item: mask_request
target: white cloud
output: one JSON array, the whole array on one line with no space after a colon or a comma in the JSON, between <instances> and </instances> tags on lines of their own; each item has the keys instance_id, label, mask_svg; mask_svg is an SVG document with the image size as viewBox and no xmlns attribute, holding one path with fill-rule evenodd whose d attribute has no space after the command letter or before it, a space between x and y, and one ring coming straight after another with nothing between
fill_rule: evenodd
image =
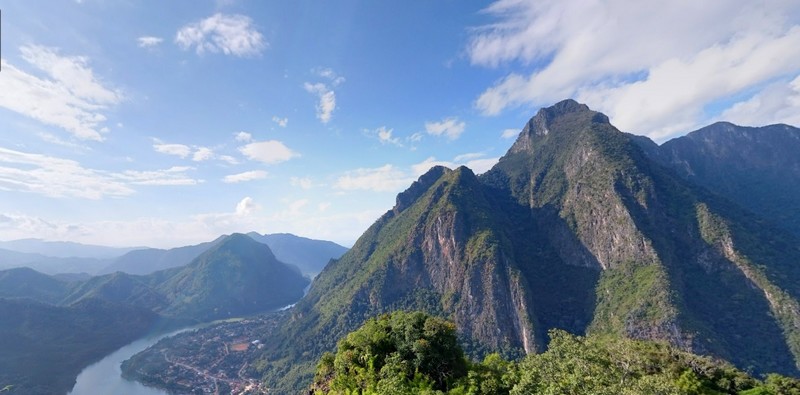
<instances>
[{"instance_id":1,"label":"white cloud","mask_svg":"<svg viewBox=\"0 0 800 395\"><path fill-rule=\"evenodd\" d=\"M137 39L137 43L140 48L152 48L157 46L163 42L163 38L151 36L143 36L138 38Z\"/></svg>"},{"instance_id":2,"label":"white cloud","mask_svg":"<svg viewBox=\"0 0 800 395\"><path fill-rule=\"evenodd\" d=\"M328 210L331 206L331 203L329 202L318 203L318 211L320 212L324 212Z\"/></svg>"},{"instance_id":3,"label":"white cloud","mask_svg":"<svg viewBox=\"0 0 800 395\"><path fill-rule=\"evenodd\" d=\"M192 156L192 160L196 162L210 160L216 157L214 153L210 148L206 147L198 147Z\"/></svg>"},{"instance_id":4,"label":"white cloud","mask_svg":"<svg viewBox=\"0 0 800 395\"><path fill-rule=\"evenodd\" d=\"M146 171L128 170L121 173L115 173L111 174L113 178L123 180L131 184L138 185L163 186L177 186L196 185L205 181L189 177L186 172L190 170L194 170L194 168L185 166L176 166L170 168L151 171Z\"/></svg>"},{"instance_id":5,"label":"white cloud","mask_svg":"<svg viewBox=\"0 0 800 395\"><path fill-rule=\"evenodd\" d=\"M402 147L403 145L398 137L393 137L393 129L387 128L386 126L382 126L374 130L370 131L369 130L365 131L368 135L376 136L381 143L382 144L390 144Z\"/></svg>"},{"instance_id":6,"label":"white cloud","mask_svg":"<svg viewBox=\"0 0 800 395\"><path fill-rule=\"evenodd\" d=\"M330 89L325 83L317 83L313 84L306 82L304 85L304 89L308 92L314 94L318 97L318 102L316 106L316 112L317 118L321 120L323 123L327 123L331 120L332 114L336 107L336 101L335 92Z\"/></svg>"},{"instance_id":7,"label":"white cloud","mask_svg":"<svg viewBox=\"0 0 800 395\"><path fill-rule=\"evenodd\" d=\"M514 138L518 136L520 132L520 130L516 129L506 129L502 131L501 137L504 139L509 139Z\"/></svg>"},{"instance_id":8,"label":"white cloud","mask_svg":"<svg viewBox=\"0 0 800 395\"><path fill-rule=\"evenodd\" d=\"M272 121L279 125L278 126L286 128L285 127L287 126L288 122L288 118L281 118L277 116L273 116L272 119Z\"/></svg>"},{"instance_id":9,"label":"white cloud","mask_svg":"<svg viewBox=\"0 0 800 395\"><path fill-rule=\"evenodd\" d=\"M255 27L251 18L243 15L227 15L218 13L212 16L197 22L186 25L177 32L175 42L183 49L195 48L196 53L200 55L206 52L217 53L221 52L227 55L232 55L240 57L253 56L260 54L268 45L263 36Z\"/></svg>"},{"instance_id":10,"label":"white cloud","mask_svg":"<svg viewBox=\"0 0 800 395\"><path fill-rule=\"evenodd\" d=\"M390 164L377 168L361 168L346 172L346 173L338 178L334 185L334 189L347 190L369 190L377 192L398 192L409 186L415 180L405 172L397 168Z\"/></svg>"},{"instance_id":11,"label":"white cloud","mask_svg":"<svg viewBox=\"0 0 800 395\"><path fill-rule=\"evenodd\" d=\"M251 134L247 132L242 131L235 134L235 140L241 142L249 142L253 141L252 135Z\"/></svg>"},{"instance_id":12,"label":"white cloud","mask_svg":"<svg viewBox=\"0 0 800 395\"><path fill-rule=\"evenodd\" d=\"M723 102L744 91L761 89L765 82L796 75L800 69L800 30L796 18L800 10L800 2L778 1L768 3L720 0L698 2L674 2L613 0L589 3L579 0L530 2L517 0L501 0L492 4L486 11L497 18L496 22L476 30L468 46L468 53L473 64L491 67L515 61L525 71L511 73L483 92L476 101L476 107L489 116L511 107L548 105L565 98L574 97L609 115L613 123L623 130L646 134L657 139L663 139L708 121L715 114L706 114L703 109L714 103Z\"/></svg>"},{"instance_id":13,"label":"white cloud","mask_svg":"<svg viewBox=\"0 0 800 395\"><path fill-rule=\"evenodd\" d=\"M154 150L157 152L165 154L177 156L181 158L185 158L190 155L191 149L189 146L181 144L166 144L156 140L156 142L153 146Z\"/></svg>"},{"instance_id":14,"label":"white cloud","mask_svg":"<svg viewBox=\"0 0 800 395\"><path fill-rule=\"evenodd\" d=\"M235 165L239 163L239 161L235 158L233 156L227 155L219 155L217 158L232 165Z\"/></svg>"},{"instance_id":15,"label":"white cloud","mask_svg":"<svg viewBox=\"0 0 800 395\"><path fill-rule=\"evenodd\" d=\"M228 183L236 183L257 180L266 178L268 174L266 171L260 170L255 170L253 171L248 171L236 174L228 175L223 178L223 182Z\"/></svg>"},{"instance_id":16,"label":"white cloud","mask_svg":"<svg viewBox=\"0 0 800 395\"><path fill-rule=\"evenodd\" d=\"M339 85L345 81L344 77L340 76L334 71L330 68L317 68L312 70L312 72L320 77L328 79L334 87Z\"/></svg>"},{"instance_id":17,"label":"white cloud","mask_svg":"<svg viewBox=\"0 0 800 395\"><path fill-rule=\"evenodd\" d=\"M424 135L420 132L417 132L411 135L412 136L407 137L407 140L411 142L419 142L423 139Z\"/></svg>"},{"instance_id":18,"label":"white cloud","mask_svg":"<svg viewBox=\"0 0 800 395\"><path fill-rule=\"evenodd\" d=\"M106 197L124 197L134 193L133 185L192 185L202 182L188 176L186 172L194 169L187 167L175 167L167 169L151 171L143 171L129 170L121 172L110 172L86 168L76 161L37 154L21 152L0 147L0 190L34 193L50 197L76 197L96 200Z\"/></svg>"},{"instance_id":19,"label":"white cloud","mask_svg":"<svg viewBox=\"0 0 800 395\"><path fill-rule=\"evenodd\" d=\"M235 214L239 216L248 216L256 211L260 208L254 201L251 197L245 197L238 203L235 210Z\"/></svg>"},{"instance_id":20,"label":"white cloud","mask_svg":"<svg viewBox=\"0 0 800 395\"><path fill-rule=\"evenodd\" d=\"M457 156L451 161L440 161L435 159L435 157L428 157L425 161L412 165L412 171L415 177L419 177L435 166L442 166L453 169L463 165L471 169L476 174L481 174L489 170L499 161L499 157L487 158L483 158L484 154L480 153L469 153Z\"/></svg>"},{"instance_id":21,"label":"white cloud","mask_svg":"<svg viewBox=\"0 0 800 395\"><path fill-rule=\"evenodd\" d=\"M761 91L747 100L737 103L724 111L719 118L740 125L758 126L770 124L783 123L796 126L800 125L800 74L791 81L781 81L771 84Z\"/></svg>"},{"instance_id":22,"label":"white cloud","mask_svg":"<svg viewBox=\"0 0 800 395\"><path fill-rule=\"evenodd\" d=\"M50 133L43 132L36 133L43 141L54 144L78 150L91 150L91 148L76 143L72 141L67 141L60 138Z\"/></svg>"},{"instance_id":23,"label":"white cloud","mask_svg":"<svg viewBox=\"0 0 800 395\"><path fill-rule=\"evenodd\" d=\"M295 157L299 157L300 155L290 149L280 141L274 140L266 140L268 141L254 142L246 145L239 148L240 152L245 155L248 159L269 164L274 164L290 160Z\"/></svg>"},{"instance_id":24,"label":"white cloud","mask_svg":"<svg viewBox=\"0 0 800 395\"><path fill-rule=\"evenodd\" d=\"M6 61L2 61L3 71L0 75L0 106L49 125L60 127L79 139L86 140L102 141L104 130L102 125L107 119L103 112L111 106L120 102L123 97L120 92L108 87L96 77L89 65L89 58L79 56L60 56L57 49L34 45L20 47L22 58L37 69L46 74L48 78L40 78L24 71Z\"/></svg>"},{"instance_id":25,"label":"white cloud","mask_svg":"<svg viewBox=\"0 0 800 395\"><path fill-rule=\"evenodd\" d=\"M290 184L293 186L299 187L302 189L307 190L311 188L312 188L313 184L311 179L307 177L299 178L301 177L291 177L290 180Z\"/></svg>"},{"instance_id":26,"label":"white cloud","mask_svg":"<svg viewBox=\"0 0 800 395\"><path fill-rule=\"evenodd\" d=\"M28 192L51 197L74 197L90 199L100 199L106 196L113 197L119 197L133 194L134 190L124 182L109 174L96 170L84 168L76 161L17 151L0 147L0 190Z\"/></svg>"},{"instance_id":27,"label":"white cloud","mask_svg":"<svg viewBox=\"0 0 800 395\"><path fill-rule=\"evenodd\" d=\"M426 122L425 125L426 132L431 135L440 136L445 136L450 140L454 140L460 137L460 136L464 131L466 122L460 121L456 118L451 117L438 122Z\"/></svg>"},{"instance_id":28,"label":"white cloud","mask_svg":"<svg viewBox=\"0 0 800 395\"><path fill-rule=\"evenodd\" d=\"M308 205L309 201L308 199L302 199L294 201L290 204L288 209L290 214L298 214L302 213L302 209Z\"/></svg>"}]
</instances>

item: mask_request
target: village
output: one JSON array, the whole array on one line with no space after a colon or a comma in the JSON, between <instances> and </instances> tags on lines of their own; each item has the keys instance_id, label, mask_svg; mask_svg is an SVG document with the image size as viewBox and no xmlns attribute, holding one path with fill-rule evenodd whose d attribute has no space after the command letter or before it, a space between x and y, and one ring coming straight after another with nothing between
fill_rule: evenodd
<instances>
[{"instance_id":1,"label":"village","mask_svg":"<svg viewBox=\"0 0 800 395\"><path fill-rule=\"evenodd\" d=\"M275 313L222 323L182 333L161 341L139 356L138 369L133 372L126 368L130 361L123 363L123 374L126 378L139 380L147 385L163 388L171 392L199 394L268 394L268 389L261 384L257 378L248 376L249 361L254 361L256 352L264 347L260 336L275 328Z\"/></svg>"}]
</instances>

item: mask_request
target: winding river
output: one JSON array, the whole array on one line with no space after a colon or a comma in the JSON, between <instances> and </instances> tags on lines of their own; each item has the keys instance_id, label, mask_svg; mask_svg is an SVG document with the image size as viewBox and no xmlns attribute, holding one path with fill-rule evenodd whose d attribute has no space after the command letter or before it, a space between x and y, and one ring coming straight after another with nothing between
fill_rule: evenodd
<instances>
[{"instance_id":1,"label":"winding river","mask_svg":"<svg viewBox=\"0 0 800 395\"><path fill-rule=\"evenodd\" d=\"M124 394L129 395L169 395L167 391L145 386L138 382L125 380L121 376L121 363L141 351L154 344L161 339L193 328L184 329L161 335L139 339L123 347L108 355L101 360L85 368L77 377L75 386L68 395Z\"/></svg>"},{"instance_id":2,"label":"winding river","mask_svg":"<svg viewBox=\"0 0 800 395\"><path fill-rule=\"evenodd\" d=\"M123 394L128 395L171 395L163 390L146 386L138 382L126 380L121 375L121 363L156 343L161 339L183 332L207 326L226 321L235 321L242 318L225 319L193 326L167 333L139 339L119 349L108 355L101 360L83 369L76 379L76 384L67 395ZM293 307L293 303L272 311L281 311ZM310 291L311 283L303 289L303 297Z\"/></svg>"}]
</instances>

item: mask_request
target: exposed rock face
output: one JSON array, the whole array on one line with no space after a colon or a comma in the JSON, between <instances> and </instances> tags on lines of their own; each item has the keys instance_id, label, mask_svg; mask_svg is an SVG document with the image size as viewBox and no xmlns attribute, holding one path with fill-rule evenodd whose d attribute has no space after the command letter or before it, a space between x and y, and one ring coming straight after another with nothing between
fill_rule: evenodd
<instances>
[{"instance_id":1,"label":"exposed rock face","mask_svg":"<svg viewBox=\"0 0 800 395\"><path fill-rule=\"evenodd\" d=\"M470 352L502 351L509 354L542 351L547 345L546 330L556 327L576 333L595 333L665 341L688 350L720 356L746 368L795 374L800 356L800 267L800 244L793 235L783 232L694 182L692 178L667 166L675 155L646 139L619 132L606 117L571 99L541 110L529 121L512 147L493 169L478 178L468 169L433 168L398 197L396 206L377 221L340 260L332 263L317 277L308 296L298 303L281 336L291 336L299 344L310 344L303 351L268 348L262 363L267 377L275 377L287 361L310 361L335 346L335 340L373 315L401 308L425 310L454 320ZM698 166L689 162L691 174L700 174ZM764 163L764 168L793 162Z\"/></svg>"}]
</instances>

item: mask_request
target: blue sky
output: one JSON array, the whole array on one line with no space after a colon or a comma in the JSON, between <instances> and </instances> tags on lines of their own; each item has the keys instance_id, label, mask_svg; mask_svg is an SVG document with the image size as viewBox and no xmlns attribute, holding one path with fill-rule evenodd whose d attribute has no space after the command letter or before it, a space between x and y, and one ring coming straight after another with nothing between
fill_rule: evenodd
<instances>
[{"instance_id":1,"label":"blue sky","mask_svg":"<svg viewBox=\"0 0 800 395\"><path fill-rule=\"evenodd\" d=\"M109 245L177 246L201 242L235 231L288 232L350 245L375 219L392 206L396 195L433 164L466 165L479 173L486 170L509 148L521 127L538 109L570 96L606 113L618 128L662 141L721 119L743 124L800 123L800 5L793 1L735 2L581 1L410 1L406 2L324 1L35 1L9 0L2 3L2 65L0 91L0 240L30 237Z\"/></svg>"}]
</instances>

